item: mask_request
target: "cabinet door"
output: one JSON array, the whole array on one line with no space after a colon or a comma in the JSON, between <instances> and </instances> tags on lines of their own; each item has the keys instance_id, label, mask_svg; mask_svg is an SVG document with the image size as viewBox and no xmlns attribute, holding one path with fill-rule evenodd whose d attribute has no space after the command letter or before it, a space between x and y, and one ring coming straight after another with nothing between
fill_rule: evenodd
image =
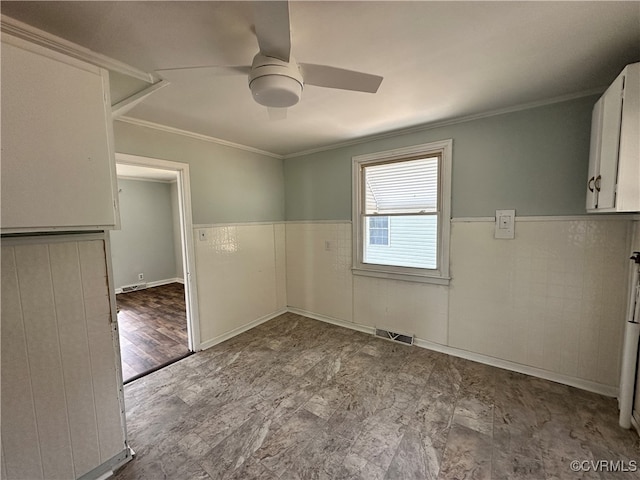
<instances>
[{"instance_id":1,"label":"cabinet door","mask_svg":"<svg viewBox=\"0 0 640 480\"><path fill-rule=\"evenodd\" d=\"M620 138L620 144L616 200L616 211L640 212L640 62L625 67L625 78L623 98L622 119Z\"/></svg>"},{"instance_id":2,"label":"cabinet door","mask_svg":"<svg viewBox=\"0 0 640 480\"><path fill-rule=\"evenodd\" d=\"M594 106L592 114L591 137L587 187L587 192L586 209L589 211L596 209L598 205L598 192L595 187L595 180L599 173L602 125L602 107L603 101L601 97Z\"/></svg>"},{"instance_id":3,"label":"cabinet door","mask_svg":"<svg viewBox=\"0 0 640 480\"><path fill-rule=\"evenodd\" d=\"M99 229L117 227L118 221L111 111L107 71L3 34L2 39L1 91L2 155L1 196L2 209L1 224L3 232Z\"/></svg>"},{"instance_id":4,"label":"cabinet door","mask_svg":"<svg viewBox=\"0 0 640 480\"><path fill-rule=\"evenodd\" d=\"M29 479L78 478L124 454L126 437L124 415L121 406L121 380L118 354L116 349L117 333L114 325L113 302L108 284L108 272L104 238L70 237L41 237L26 239L3 239L1 251L1 302L2 420L3 479Z\"/></svg>"},{"instance_id":5,"label":"cabinet door","mask_svg":"<svg viewBox=\"0 0 640 480\"><path fill-rule=\"evenodd\" d=\"M620 74L602 97L602 122L599 172L596 177L595 186L598 192L597 209L608 209L615 208L616 186L617 180L622 110L622 96L624 81L624 76Z\"/></svg>"}]
</instances>

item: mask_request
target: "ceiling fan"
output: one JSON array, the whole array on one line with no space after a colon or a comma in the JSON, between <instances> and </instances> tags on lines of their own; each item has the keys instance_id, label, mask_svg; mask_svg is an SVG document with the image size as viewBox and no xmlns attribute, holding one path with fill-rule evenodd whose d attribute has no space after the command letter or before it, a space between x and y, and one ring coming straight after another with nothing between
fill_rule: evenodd
<instances>
[{"instance_id":1,"label":"ceiling fan","mask_svg":"<svg viewBox=\"0 0 640 480\"><path fill-rule=\"evenodd\" d=\"M256 102L269 108L269 113L272 118L281 116L287 107L291 107L299 102L305 85L309 85L371 93L376 93L384 77L323 65L297 62L291 54L291 37L288 1L255 1L253 5L255 29L260 51L255 56L251 66L214 66L173 68L156 70L160 73L180 70L203 69L213 69L225 74L234 73L248 74L249 87Z\"/></svg>"}]
</instances>

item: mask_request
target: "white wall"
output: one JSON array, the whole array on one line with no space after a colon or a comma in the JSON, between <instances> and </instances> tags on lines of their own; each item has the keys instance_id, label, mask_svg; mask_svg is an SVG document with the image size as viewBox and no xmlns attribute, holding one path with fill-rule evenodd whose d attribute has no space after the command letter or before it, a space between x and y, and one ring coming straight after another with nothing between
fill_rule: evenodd
<instances>
[{"instance_id":1,"label":"white wall","mask_svg":"<svg viewBox=\"0 0 640 480\"><path fill-rule=\"evenodd\" d=\"M316 314L333 319L349 322L353 322L353 294L351 272L351 222L294 222L286 224L286 280L288 305L308 313Z\"/></svg>"},{"instance_id":2,"label":"white wall","mask_svg":"<svg viewBox=\"0 0 640 480\"><path fill-rule=\"evenodd\" d=\"M515 240L494 240L492 221L453 221L451 235L451 285L445 286L352 275L351 222L301 222L199 226L194 228L200 309L200 328L203 347L213 345L287 309L369 332L375 327L416 335L417 344L527 372L613 396L619 382L619 363L625 311L626 280L632 221L607 217L574 217L518 218ZM199 231L205 231L206 240L199 240Z\"/></svg>"},{"instance_id":3,"label":"white wall","mask_svg":"<svg viewBox=\"0 0 640 480\"><path fill-rule=\"evenodd\" d=\"M452 224L451 265L452 280L450 291L449 346L498 358L615 388L619 382L619 355L624 325L628 260L629 220L516 221L516 238L512 240L493 240L493 222L462 222Z\"/></svg>"},{"instance_id":4,"label":"white wall","mask_svg":"<svg viewBox=\"0 0 640 480\"><path fill-rule=\"evenodd\" d=\"M515 240L493 240L493 222L453 222L451 236L451 283L449 287L351 275L351 224L347 222L291 222L286 224L287 274L287 295L289 308L325 319L354 323L358 327L380 327L414 335L425 344L457 354L487 360L496 359L498 363L604 393L614 394L618 385L620 352L624 317L628 249L631 222L627 220L609 220L592 216L581 219L550 217L548 221L517 221ZM330 241L330 251L325 250L325 241Z\"/></svg>"},{"instance_id":5,"label":"white wall","mask_svg":"<svg viewBox=\"0 0 640 480\"><path fill-rule=\"evenodd\" d=\"M207 348L243 331L284 311L287 303L285 277L285 226L280 223L255 223L257 224L195 225L194 230L201 348ZM206 239L199 239L202 231Z\"/></svg>"}]
</instances>

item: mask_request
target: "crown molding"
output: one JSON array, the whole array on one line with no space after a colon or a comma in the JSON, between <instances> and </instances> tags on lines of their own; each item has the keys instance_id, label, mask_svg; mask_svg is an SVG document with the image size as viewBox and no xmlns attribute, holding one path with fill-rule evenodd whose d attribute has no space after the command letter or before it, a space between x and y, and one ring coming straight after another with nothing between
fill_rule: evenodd
<instances>
[{"instance_id":1,"label":"crown molding","mask_svg":"<svg viewBox=\"0 0 640 480\"><path fill-rule=\"evenodd\" d=\"M431 123L427 123L414 126L371 135L333 144L328 146L319 147L283 155L283 159L288 159L365 143L387 138L416 133L437 128L454 125L477 120L540 107L573 100L593 95L601 94L608 88L604 86L572 94L565 95L544 100L522 104L477 114L469 115Z\"/></svg>"},{"instance_id":2,"label":"crown molding","mask_svg":"<svg viewBox=\"0 0 640 480\"><path fill-rule=\"evenodd\" d=\"M376 134L283 155L201 134L187 131L168 126L124 116L120 116L116 120L128 123L164 131L255 153L279 159L289 159L365 143L387 138L410 134L419 132L515 112L568 101L592 95L601 94L607 87L602 87L540 101L527 103L483 113L454 118ZM74 43L4 15L0 15L0 30L6 33L76 59L153 84L160 84L148 92L154 91L167 83L160 83L163 79L157 74L144 71L86 48Z\"/></svg>"},{"instance_id":3,"label":"crown molding","mask_svg":"<svg viewBox=\"0 0 640 480\"><path fill-rule=\"evenodd\" d=\"M74 43L14 19L5 15L0 15L0 31L68 56L97 66L108 70L117 72L152 84L160 81L161 79L157 74L147 72L131 66L127 64L98 53Z\"/></svg>"},{"instance_id":4,"label":"crown molding","mask_svg":"<svg viewBox=\"0 0 640 480\"><path fill-rule=\"evenodd\" d=\"M603 93L607 87L600 87L541 101L527 103L488 112L450 119L438 122L429 123L354 139L325 146L284 155L278 154L213 137L130 117L122 116L116 119L120 121L206 141L280 159L288 159L365 143L387 138L410 134L437 128L459 124L472 121L535 108L573 100L589 96Z\"/></svg>"},{"instance_id":5,"label":"crown molding","mask_svg":"<svg viewBox=\"0 0 640 480\"><path fill-rule=\"evenodd\" d=\"M134 125L153 129L169 133L188 137L199 140L217 144L266 156L282 160L284 156L274 153L245 145L236 143L210 136L176 128L165 125L126 116L121 116L114 120L119 122L128 123Z\"/></svg>"}]
</instances>

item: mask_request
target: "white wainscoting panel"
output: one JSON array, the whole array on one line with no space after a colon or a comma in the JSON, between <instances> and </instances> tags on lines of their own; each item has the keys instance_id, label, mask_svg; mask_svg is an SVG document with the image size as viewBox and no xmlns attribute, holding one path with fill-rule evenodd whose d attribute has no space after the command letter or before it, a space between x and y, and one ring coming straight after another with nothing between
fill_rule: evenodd
<instances>
[{"instance_id":1,"label":"white wainscoting panel","mask_svg":"<svg viewBox=\"0 0 640 480\"><path fill-rule=\"evenodd\" d=\"M3 479L77 478L110 460L126 448L118 395L118 382L109 297L104 240L50 242L43 239L41 243L20 244L5 242L2 248L2 429Z\"/></svg>"},{"instance_id":2,"label":"white wainscoting panel","mask_svg":"<svg viewBox=\"0 0 640 480\"><path fill-rule=\"evenodd\" d=\"M287 305L286 263L286 227L284 223L274 224L275 259L276 277L276 303L278 310L286 309Z\"/></svg>"},{"instance_id":3,"label":"white wainscoting panel","mask_svg":"<svg viewBox=\"0 0 640 480\"><path fill-rule=\"evenodd\" d=\"M352 306L353 298L351 248L351 222L293 222L286 224L286 266L287 296L288 306L343 321L353 322Z\"/></svg>"},{"instance_id":4,"label":"white wainscoting panel","mask_svg":"<svg viewBox=\"0 0 640 480\"><path fill-rule=\"evenodd\" d=\"M624 321L630 221L626 220L586 220L517 222L515 240L497 240L493 238L494 224L485 222L453 223L451 245L451 274L449 320L449 345L458 348L610 386L618 386L620 352Z\"/></svg>"},{"instance_id":5,"label":"white wainscoting panel","mask_svg":"<svg viewBox=\"0 0 640 480\"><path fill-rule=\"evenodd\" d=\"M412 335L430 342L447 345L448 299L448 287L444 286L356 275L353 282L354 296L354 322L360 324Z\"/></svg>"},{"instance_id":6,"label":"white wainscoting panel","mask_svg":"<svg viewBox=\"0 0 640 480\"><path fill-rule=\"evenodd\" d=\"M277 254L282 255L284 248L281 244L276 248L276 239L282 243L284 237L273 224L264 224L263 223L200 227L194 229L201 344L205 347L215 344L217 339L232 331L238 331L244 326L278 311L278 303L284 301L282 285L282 259L276 260ZM200 236L202 231L206 237L203 241Z\"/></svg>"}]
</instances>

